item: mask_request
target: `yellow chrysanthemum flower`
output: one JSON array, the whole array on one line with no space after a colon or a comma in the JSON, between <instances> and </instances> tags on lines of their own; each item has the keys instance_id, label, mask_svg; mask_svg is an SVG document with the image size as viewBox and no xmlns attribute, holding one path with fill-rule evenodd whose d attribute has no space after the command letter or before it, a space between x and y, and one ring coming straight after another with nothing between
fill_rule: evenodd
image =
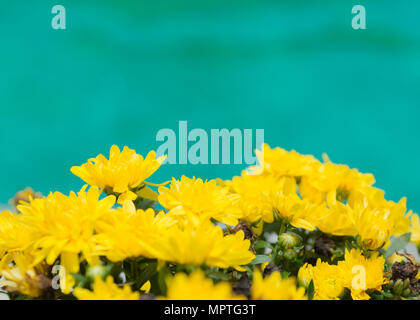
<instances>
[{"instance_id":1,"label":"yellow chrysanthemum flower","mask_svg":"<svg viewBox=\"0 0 420 320\"><path fill-rule=\"evenodd\" d=\"M310 199L313 201L319 201L332 196L340 200L346 200L353 192L362 190L369 187L375 183L375 179L373 175L360 173L357 169L350 169L347 165L333 164L324 153L324 164L318 167L318 169L314 174L303 177L301 183L300 189L302 197Z\"/></svg>"},{"instance_id":2,"label":"yellow chrysanthemum flower","mask_svg":"<svg viewBox=\"0 0 420 320\"><path fill-rule=\"evenodd\" d=\"M367 188L362 191L354 191L348 198L348 203L345 204L339 201L333 196L329 196L327 200L328 204L328 209L319 211L319 215L316 219L318 228L325 233L341 236L360 236L363 244L368 249L375 250L385 246L388 243L391 236L398 236L409 231L411 212L406 213L405 197L398 203L385 200L383 192L375 188Z\"/></svg>"},{"instance_id":3,"label":"yellow chrysanthemum flower","mask_svg":"<svg viewBox=\"0 0 420 320\"><path fill-rule=\"evenodd\" d=\"M137 211L132 201L126 200L122 208L119 208L108 215L97 224L96 230L97 234L93 237L94 241L97 245L96 249L109 259L114 262L123 260L130 257L145 257L154 258L156 251L166 232L169 227L177 223L177 220L170 215L165 215L163 211L155 215L154 209L140 210Z\"/></svg>"},{"instance_id":4,"label":"yellow chrysanthemum flower","mask_svg":"<svg viewBox=\"0 0 420 320\"><path fill-rule=\"evenodd\" d=\"M160 187L158 200L161 205L170 211L171 214L178 216L180 220L191 219L197 221L202 217L213 218L223 223L230 225L236 225L240 216L240 211L232 205L232 197L236 196L229 194L227 187L219 186L215 180L205 181L199 179L182 176L180 180L172 179L170 188L164 187Z\"/></svg>"},{"instance_id":5,"label":"yellow chrysanthemum flower","mask_svg":"<svg viewBox=\"0 0 420 320\"><path fill-rule=\"evenodd\" d=\"M351 207L340 202L335 199L333 201L328 203L328 208L324 207L321 211L321 208L317 213L316 222L317 220L317 228L323 232L339 236L354 236L357 234L357 230L351 218Z\"/></svg>"},{"instance_id":6,"label":"yellow chrysanthemum flower","mask_svg":"<svg viewBox=\"0 0 420 320\"><path fill-rule=\"evenodd\" d=\"M292 277L282 279L280 272L276 271L270 275L263 278L259 270L254 270L253 276L253 280L251 288L251 298L255 300L307 300L307 297L305 295L305 289L302 287L297 288L296 279Z\"/></svg>"},{"instance_id":7,"label":"yellow chrysanthemum flower","mask_svg":"<svg viewBox=\"0 0 420 320\"><path fill-rule=\"evenodd\" d=\"M20 251L25 250L35 239L35 231L29 226L25 223L25 216L22 214L16 214L9 211L4 211L0 213L0 260L7 252Z\"/></svg>"},{"instance_id":8,"label":"yellow chrysanthemum flower","mask_svg":"<svg viewBox=\"0 0 420 320\"><path fill-rule=\"evenodd\" d=\"M301 178L301 177L313 174L314 170L317 170L321 163L311 155L302 155L293 150L289 152L279 147L272 149L266 144L264 144L262 150L263 151L257 150L255 152L260 165L256 166L250 168L251 172L258 173L266 172L278 177L288 176L292 177Z\"/></svg>"},{"instance_id":9,"label":"yellow chrysanthemum flower","mask_svg":"<svg viewBox=\"0 0 420 320\"><path fill-rule=\"evenodd\" d=\"M45 263L35 264L34 261L34 257L29 254L21 252L14 252L4 257L1 263L0 272L4 280L0 280L0 286L5 287L8 292L19 292L31 297L39 297L43 289L47 287L49 283L46 276L47 270Z\"/></svg>"},{"instance_id":10,"label":"yellow chrysanthemum flower","mask_svg":"<svg viewBox=\"0 0 420 320\"><path fill-rule=\"evenodd\" d=\"M161 297L159 299L175 300L234 300L245 299L245 297L233 295L232 289L229 283L225 282L220 282L214 285L213 280L205 277L204 272L200 270L196 270L188 276L184 273L178 273L172 277L168 277L166 281L167 285L167 294L165 298Z\"/></svg>"},{"instance_id":11,"label":"yellow chrysanthemum flower","mask_svg":"<svg viewBox=\"0 0 420 320\"><path fill-rule=\"evenodd\" d=\"M95 258L93 236L95 232L95 224L104 216L108 213L115 202L115 196L109 196L99 201L100 191L97 187L91 187L87 192L85 185L78 194L71 192L69 197L58 192L52 193L45 198L39 199L35 199L29 203L17 206L24 216L25 223L35 231L35 240L33 244L35 260L38 263L45 259L48 264L52 265L59 256L60 262L64 269L60 270L66 274L61 286L63 292L68 293L74 283L74 279L69 274L79 272L80 254L90 261Z\"/></svg>"},{"instance_id":12,"label":"yellow chrysanthemum flower","mask_svg":"<svg viewBox=\"0 0 420 320\"><path fill-rule=\"evenodd\" d=\"M356 230L356 234L360 236L364 245L369 249L374 250L381 248L387 243L392 236L398 236L409 231L411 212L406 213L406 199L404 198L398 203L384 200L383 196L376 200L363 195L349 199L349 206L353 209L349 211L351 220Z\"/></svg>"},{"instance_id":13,"label":"yellow chrysanthemum flower","mask_svg":"<svg viewBox=\"0 0 420 320\"><path fill-rule=\"evenodd\" d=\"M411 242L417 245L419 245L420 243L420 222L419 217L417 214L413 214L411 217L411 225L410 229L411 235L411 239L410 237Z\"/></svg>"},{"instance_id":14,"label":"yellow chrysanthemum flower","mask_svg":"<svg viewBox=\"0 0 420 320\"><path fill-rule=\"evenodd\" d=\"M233 200L233 206L240 208L242 219L252 222L258 221L260 218L265 222L270 223L274 221L273 210L270 200L270 194L282 189L283 186L279 179L271 175L253 175L243 172L241 177L235 177L230 181L225 181L224 184L230 188L230 192L234 195L238 195Z\"/></svg>"},{"instance_id":15,"label":"yellow chrysanthemum flower","mask_svg":"<svg viewBox=\"0 0 420 320\"><path fill-rule=\"evenodd\" d=\"M306 199L301 199L296 193L296 182L294 178L284 178L281 180L283 185L280 191L270 194L270 202L275 213L281 218L287 221L296 228L301 228L312 231L315 229L316 223L316 218L319 214L318 211L323 209L317 204L312 203Z\"/></svg>"},{"instance_id":16,"label":"yellow chrysanthemum flower","mask_svg":"<svg viewBox=\"0 0 420 320\"><path fill-rule=\"evenodd\" d=\"M150 252L154 253L154 256L160 260L165 261L183 264L189 264L199 266L204 264L210 266L225 268L233 267L239 270L243 270L240 266L249 264L256 256L250 250L250 241L244 238L243 230L236 233L224 236L223 231L220 227L214 225L206 219L202 219L198 224L194 223L188 223L175 225L169 228L163 234L156 248L149 247Z\"/></svg>"},{"instance_id":17,"label":"yellow chrysanthemum flower","mask_svg":"<svg viewBox=\"0 0 420 320\"><path fill-rule=\"evenodd\" d=\"M318 259L316 264L312 270L313 274L314 290L314 300L338 300L340 295L343 291L344 288L343 285L339 268L335 265L331 265ZM308 268L308 266L305 267Z\"/></svg>"},{"instance_id":18,"label":"yellow chrysanthemum flower","mask_svg":"<svg viewBox=\"0 0 420 320\"><path fill-rule=\"evenodd\" d=\"M119 195L118 202L123 203L126 199L135 200L138 196L132 190L137 188L158 169L165 160L166 156L161 156L157 158L155 151L150 151L145 158L125 146L121 152L117 145L112 145L108 160L103 155L99 155L79 167L75 166L71 168L71 172L92 186L97 186L103 190L108 189Z\"/></svg>"},{"instance_id":19,"label":"yellow chrysanthemum flower","mask_svg":"<svg viewBox=\"0 0 420 320\"><path fill-rule=\"evenodd\" d=\"M378 252L374 252L370 258L365 258L362 254L360 250L352 249L350 252L346 249L345 256L345 261L338 261L338 267L342 276L343 282L343 286L349 288L351 291L352 298L355 300L366 300L371 298L366 292L367 289L381 290L381 286L387 282L386 278L384 276L384 265L385 261L383 257L378 256Z\"/></svg>"},{"instance_id":20,"label":"yellow chrysanthemum flower","mask_svg":"<svg viewBox=\"0 0 420 320\"><path fill-rule=\"evenodd\" d=\"M118 287L114 282L112 276L108 276L104 282L98 274L95 278L93 286L93 291L86 289L78 287L74 289L74 295L77 299L82 300L139 300L140 296L140 292L132 292L132 291L129 285L126 285L122 288Z\"/></svg>"}]
</instances>

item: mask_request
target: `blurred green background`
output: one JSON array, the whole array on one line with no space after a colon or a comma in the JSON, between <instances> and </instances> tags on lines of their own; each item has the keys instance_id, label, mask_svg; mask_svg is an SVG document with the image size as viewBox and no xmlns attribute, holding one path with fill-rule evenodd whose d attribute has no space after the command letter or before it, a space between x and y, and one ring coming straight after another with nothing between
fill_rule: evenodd
<instances>
[{"instance_id":1,"label":"blurred green background","mask_svg":"<svg viewBox=\"0 0 420 320\"><path fill-rule=\"evenodd\" d=\"M71 165L79 165L100 153L107 154L111 145L128 146L143 154L159 146L154 137L160 128L178 129L178 120L188 120L189 128L265 129L265 142L319 157L325 151L334 162L344 163L375 175L378 187L386 190L388 199L396 200L407 195L409 208L420 211L420 199L417 184L420 178L420 129L418 124L420 113L420 1L276 0L152 0L123 1L69 0L45 1L0 1L0 151L0 202L5 203L20 189L30 186L41 192L78 190L83 182L69 172ZM149 181L160 182L182 174L211 178L217 177L228 178L241 172L243 165L165 165ZM357 4L365 5L367 12L367 31L351 29L351 8ZM53 30L51 8L57 4L64 5L67 11L67 30Z\"/></svg>"}]
</instances>

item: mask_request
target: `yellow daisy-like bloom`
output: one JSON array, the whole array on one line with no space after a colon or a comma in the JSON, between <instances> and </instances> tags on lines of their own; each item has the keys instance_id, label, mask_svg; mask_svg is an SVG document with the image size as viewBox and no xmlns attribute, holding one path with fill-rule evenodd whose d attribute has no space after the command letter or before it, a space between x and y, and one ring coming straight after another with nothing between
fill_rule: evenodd
<instances>
[{"instance_id":1,"label":"yellow daisy-like bloom","mask_svg":"<svg viewBox=\"0 0 420 320\"><path fill-rule=\"evenodd\" d=\"M27 253L19 252L14 252L4 257L1 263L0 272L4 279L0 281L0 286L5 287L8 292L19 292L31 297L38 297L42 293L42 289L46 288L49 284L46 277L47 269L46 264L43 262L39 264L34 264L34 257Z\"/></svg>"},{"instance_id":2,"label":"yellow daisy-like bloom","mask_svg":"<svg viewBox=\"0 0 420 320\"><path fill-rule=\"evenodd\" d=\"M272 149L266 144L264 144L262 150L263 151L257 150L255 152L260 165L256 167L255 166L250 168L251 172L258 173L266 172L278 177L289 176L298 178L313 174L314 170L317 170L321 164L317 159L310 155L302 155L293 150L289 152L279 147Z\"/></svg>"},{"instance_id":3,"label":"yellow daisy-like bloom","mask_svg":"<svg viewBox=\"0 0 420 320\"><path fill-rule=\"evenodd\" d=\"M328 204L328 209L321 211L316 219L318 228L325 233L341 236L360 236L363 244L367 249L374 250L384 247L388 243L391 236L398 236L410 231L410 212L406 213L406 201L404 197L399 203L385 200L382 191L375 188L368 188L361 191L355 191L348 198L348 203L344 204L340 202L333 196L329 196L327 200Z\"/></svg>"},{"instance_id":4,"label":"yellow daisy-like bloom","mask_svg":"<svg viewBox=\"0 0 420 320\"><path fill-rule=\"evenodd\" d=\"M232 203L234 195L229 194L228 189L217 184L216 180L205 181L199 179L182 176L180 180L172 179L170 188L164 187L160 187L158 200L161 205L170 211L171 214L178 216L180 220L189 219L197 221L202 217L213 218L223 223L230 225L236 225L240 216L240 210L234 207Z\"/></svg>"},{"instance_id":5,"label":"yellow daisy-like bloom","mask_svg":"<svg viewBox=\"0 0 420 320\"><path fill-rule=\"evenodd\" d=\"M314 290L314 300L338 300L340 295L344 289L341 277L340 270L337 265L331 265L318 259L316 264L312 270L313 274ZM308 266L305 267L308 268Z\"/></svg>"},{"instance_id":6,"label":"yellow daisy-like bloom","mask_svg":"<svg viewBox=\"0 0 420 320\"><path fill-rule=\"evenodd\" d=\"M109 160L103 155L99 155L79 167L76 166L71 168L71 172L92 186L97 186L103 190L108 189L119 195L118 202L123 203L125 199L134 200L138 197L132 190L137 188L159 168L166 158L166 156L156 157L156 153L151 150L145 158L125 146L122 151L114 144L110 149Z\"/></svg>"},{"instance_id":7,"label":"yellow daisy-like bloom","mask_svg":"<svg viewBox=\"0 0 420 320\"><path fill-rule=\"evenodd\" d=\"M409 231L411 211L406 214L406 199L404 198L398 203L384 200L382 196L378 201L363 195L349 199L349 206L353 209L349 211L351 220L356 230L356 234L360 236L364 246L369 249L374 250L381 248L388 242L391 236L398 236Z\"/></svg>"},{"instance_id":8,"label":"yellow daisy-like bloom","mask_svg":"<svg viewBox=\"0 0 420 320\"><path fill-rule=\"evenodd\" d=\"M188 276L184 273L178 273L172 277L168 277L166 281L167 285L167 294L166 298L160 297L160 299L175 300L234 300L245 299L245 297L233 295L232 289L229 283L225 282L221 282L214 284L212 280L206 277L203 271L199 270L196 270Z\"/></svg>"},{"instance_id":9,"label":"yellow daisy-like bloom","mask_svg":"<svg viewBox=\"0 0 420 320\"><path fill-rule=\"evenodd\" d=\"M305 295L305 289L302 287L297 288L296 279L292 277L282 279L280 272L276 271L270 275L263 278L259 270L254 270L253 277L253 282L251 288L251 298L255 300L307 300L307 297Z\"/></svg>"},{"instance_id":10,"label":"yellow daisy-like bloom","mask_svg":"<svg viewBox=\"0 0 420 320\"><path fill-rule=\"evenodd\" d=\"M302 200L296 193L296 182L294 178L283 178L282 181L283 186L280 191L270 194L270 201L274 211L280 218L284 219L297 228L301 228L312 231L315 229L316 223L316 218L320 214L317 212L324 208L312 203L306 199Z\"/></svg>"},{"instance_id":11,"label":"yellow daisy-like bloom","mask_svg":"<svg viewBox=\"0 0 420 320\"><path fill-rule=\"evenodd\" d=\"M317 223L317 228L323 232L339 236L354 236L357 234L357 230L354 225L353 221L351 219L351 207L340 202L335 199L331 202L333 203L328 203L328 208L318 211L318 215L316 219Z\"/></svg>"},{"instance_id":12,"label":"yellow daisy-like bloom","mask_svg":"<svg viewBox=\"0 0 420 320\"><path fill-rule=\"evenodd\" d=\"M313 174L302 178L300 191L302 196L313 201L319 201L332 196L333 197L339 200L346 200L353 192L362 190L369 187L375 183L375 179L373 175L360 173L357 169L350 169L347 165L335 164L330 161L326 155L324 155L324 164L318 167L318 171Z\"/></svg>"},{"instance_id":13,"label":"yellow daisy-like bloom","mask_svg":"<svg viewBox=\"0 0 420 320\"><path fill-rule=\"evenodd\" d=\"M342 275L343 281L343 285L351 290L351 295L354 300L367 300L371 298L365 291L369 289L372 289L380 291L383 284L388 283L384 275L384 265L385 261L383 257L378 256L378 252L374 252L370 258L365 258L362 254L360 250L352 249L350 252L346 249L345 256L345 261L338 261L338 267Z\"/></svg>"},{"instance_id":14,"label":"yellow daisy-like bloom","mask_svg":"<svg viewBox=\"0 0 420 320\"><path fill-rule=\"evenodd\" d=\"M165 215L163 211L155 215L154 209L140 210L137 211L132 201L126 200L122 208L119 208L108 215L98 223L96 229L97 233L94 237L94 240L97 245L97 250L113 262L120 261L130 257L142 257L155 258L155 253L166 232L169 227L177 223L177 220L170 215Z\"/></svg>"},{"instance_id":15,"label":"yellow daisy-like bloom","mask_svg":"<svg viewBox=\"0 0 420 320\"><path fill-rule=\"evenodd\" d=\"M35 199L27 204L23 204L18 206L19 211L24 215L25 223L36 231L35 236L36 239L33 244L34 249L35 263L38 263L45 259L48 264L52 265L58 257L60 257L60 263L65 268L59 271L64 272L66 281L62 282L61 288L64 293L68 293L74 283L74 279L69 274L79 272L80 253L90 262L98 255L94 253L94 242L91 240L95 232L95 225L103 216L107 214L115 202L115 196L109 196L99 201L100 191L97 187L91 187L87 192L85 185L78 194L71 192L69 197L58 192L52 193L45 198L39 199Z\"/></svg>"},{"instance_id":16,"label":"yellow daisy-like bloom","mask_svg":"<svg viewBox=\"0 0 420 320\"><path fill-rule=\"evenodd\" d=\"M0 213L0 260L7 252L11 252L25 250L28 246L32 244L34 240L35 231L29 226L24 222L25 218L23 214L16 214L9 211L4 211Z\"/></svg>"},{"instance_id":17,"label":"yellow daisy-like bloom","mask_svg":"<svg viewBox=\"0 0 420 320\"><path fill-rule=\"evenodd\" d=\"M149 247L150 252L158 259L164 261L182 264L189 264L198 266L203 265L225 268L233 267L238 270L243 271L242 265L247 265L256 257L250 250L250 241L244 238L243 230L236 233L224 236L223 231L220 227L214 225L206 219L202 219L198 224L192 223L179 224L169 228L161 235L161 239L156 248Z\"/></svg>"},{"instance_id":18,"label":"yellow daisy-like bloom","mask_svg":"<svg viewBox=\"0 0 420 320\"><path fill-rule=\"evenodd\" d=\"M413 214L411 217L411 224L410 228L411 236L411 242L417 245L419 245L420 243L420 222L419 217L417 214Z\"/></svg>"},{"instance_id":19,"label":"yellow daisy-like bloom","mask_svg":"<svg viewBox=\"0 0 420 320\"><path fill-rule=\"evenodd\" d=\"M231 193L238 196L233 199L233 206L240 208L242 219L252 222L258 221L260 218L265 222L270 223L274 221L273 210L270 200L270 194L282 189L283 186L279 179L271 175L251 175L245 172L243 172L241 177L235 177L230 181L224 181L225 185L229 186Z\"/></svg>"},{"instance_id":20,"label":"yellow daisy-like bloom","mask_svg":"<svg viewBox=\"0 0 420 320\"><path fill-rule=\"evenodd\" d=\"M93 286L93 291L86 289L78 287L74 289L74 295L77 299L82 300L139 300L140 296L140 292L132 292L132 291L129 285L124 285L123 289L119 287L114 283L112 276L108 276L104 282L98 274L95 278Z\"/></svg>"}]
</instances>

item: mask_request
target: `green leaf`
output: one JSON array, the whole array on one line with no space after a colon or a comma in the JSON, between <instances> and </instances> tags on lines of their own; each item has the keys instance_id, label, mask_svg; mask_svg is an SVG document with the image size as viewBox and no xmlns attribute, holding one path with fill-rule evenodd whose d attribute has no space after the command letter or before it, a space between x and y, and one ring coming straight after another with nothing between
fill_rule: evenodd
<instances>
[{"instance_id":1,"label":"green leaf","mask_svg":"<svg viewBox=\"0 0 420 320\"><path fill-rule=\"evenodd\" d=\"M71 275L75 278L76 282L76 285L80 287L84 287L89 281L89 279L82 275L77 273L71 273Z\"/></svg>"},{"instance_id":2,"label":"green leaf","mask_svg":"<svg viewBox=\"0 0 420 320\"><path fill-rule=\"evenodd\" d=\"M206 275L210 278L211 278L215 280L225 280L223 281L229 280L229 275L226 274L220 271L211 270L207 272L206 271Z\"/></svg>"},{"instance_id":3,"label":"green leaf","mask_svg":"<svg viewBox=\"0 0 420 320\"><path fill-rule=\"evenodd\" d=\"M158 277L158 283L160 291L162 295L166 295L166 278L169 274L169 271L166 266L164 266L159 270Z\"/></svg>"},{"instance_id":4,"label":"green leaf","mask_svg":"<svg viewBox=\"0 0 420 320\"><path fill-rule=\"evenodd\" d=\"M271 261L271 257L270 257L266 255L256 255L255 259L249 263L253 265L257 264L260 264Z\"/></svg>"},{"instance_id":5,"label":"green leaf","mask_svg":"<svg viewBox=\"0 0 420 320\"><path fill-rule=\"evenodd\" d=\"M158 199L158 195L155 191L150 188L146 186L140 189L140 190L136 192L137 195L143 198L148 199L155 201L159 200Z\"/></svg>"},{"instance_id":6,"label":"green leaf","mask_svg":"<svg viewBox=\"0 0 420 320\"><path fill-rule=\"evenodd\" d=\"M149 262L151 263L147 263L146 267L141 272L139 277L136 281L136 285L137 284L139 288L146 282L152 278L157 272L157 262Z\"/></svg>"},{"instance_id":7,"label":"green leaf","mask_svg":"<svg viewBox=\"0 0 420 320\"><path fill-rule=\"evenodd\" d=\"M272 245L267 242L263 240L259 240L255 243L254 248L254 249L258 249L267 248L273 249Z\"/></svg>"},{"instance_id":8,"label":"green leaf","mask_svg":"<svg viewBox=\"0 0 420 320\"><path fill-rule=\"evenodd\" d=\"M307 289L307 293L308 297L309 300L313 300L314 294L314 284L313 280L311 280Z\"/></svg>"},{"instance_id":9,"label":"green leaf","mask_svg":"<svg viewBox=\"0 0 420 320\"><path fill-rule=\"evenodd\" d=\"M411 233L408 233L404 234L399 237L392 240L391 244L385 253L384 258L387 258L393 254L394 252L405 249L409 242L410 241Z\"/></svg>"}]
</instances>

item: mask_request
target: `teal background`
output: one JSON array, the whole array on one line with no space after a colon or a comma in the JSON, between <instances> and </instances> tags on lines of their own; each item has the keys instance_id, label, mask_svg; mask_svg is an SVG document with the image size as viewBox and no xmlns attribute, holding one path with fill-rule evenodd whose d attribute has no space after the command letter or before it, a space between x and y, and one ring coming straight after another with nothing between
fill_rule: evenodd
<instances>
[{"instance_id":1,"label":"teal background","mask_svg":"<svg viewBox=\"0 0 420 320\"><path fill-rule=\"evenodd\" d=\"M388 199L396 200L407 195L409 208L419 211L418 182L420 178L420 130L418 124L420 113L420 1L275 0L259 0L75 1L0 1L0 202L6 203L17 190L30 186L46 194L51 190L68 191L82 187L82 181L69 172L71 165L79 165L100 153L107 154L111 145L128 146L143 154L159 146L154 137L160 128L178 129L178 120L187 120L189 128L265 129L265 140L272 146L279 146L319 157L325 151L334 162L345 163L375 175L378 187L386 190ZM217 177L228 178L241 172L243 165L166 165L149 181L160 182L183 174L211 178ZM367 11L367 31L351 29L351 7L356 4L364 4ZM63 4L67 11L67 30L53 30L51 9L54 4Z\"/></svg>"}]
</instances>

